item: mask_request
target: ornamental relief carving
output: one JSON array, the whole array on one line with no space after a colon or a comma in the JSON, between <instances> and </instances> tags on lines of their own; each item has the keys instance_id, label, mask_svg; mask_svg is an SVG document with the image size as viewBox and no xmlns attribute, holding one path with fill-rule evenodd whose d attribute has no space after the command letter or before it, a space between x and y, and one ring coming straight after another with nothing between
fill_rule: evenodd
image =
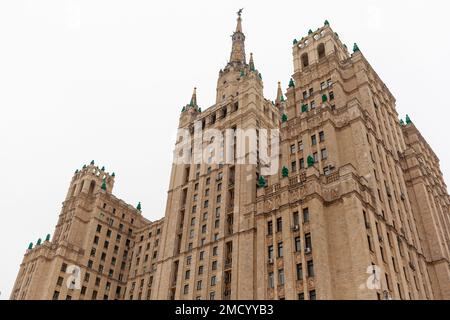
<instances>
[{"instance_id":1,"label":"ornamental relief carving","mask_svg":"<svg viewBox=\"0 0 450 320\"><path fill-rule=\"evenodd\" d=\"M330 202L339 199L340 195L340 188L338 187L334 187L336 188L328 188L323 190L323 194L322 195L325 201Z\"/></svg>"}]
</instances>

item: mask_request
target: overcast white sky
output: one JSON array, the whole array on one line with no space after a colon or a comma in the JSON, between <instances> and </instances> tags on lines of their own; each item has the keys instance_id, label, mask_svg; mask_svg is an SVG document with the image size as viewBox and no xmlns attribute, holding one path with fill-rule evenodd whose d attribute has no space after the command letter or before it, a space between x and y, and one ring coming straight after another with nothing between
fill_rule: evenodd
<instances>
[{"instance_id":1,"label":"overcast white sky","mask_svg":"<svg viewBox=\"0 0 450 320\"><path fill-rule=\"evenodd\" d=\"M293 69L291 53L292 40L304 36L310 28L316 30L327 19L350 49L355 42L397 99L397 110L402 117L408 113L441 160L441 167L448 182L450 177L450 152L448 146L449 104L450 44L448 26L449 1L281 1L155 1L5 0L0 2L0 255L0 299L8 299L21 261L28 244L53 231L73 172L92 160L117 174L114 194L132 204L142 201L144 216L153 220L164 216L173 146L181 107L189 101L193 86L197 86L199 103L203 110L214 103L218 72L227 62L231 46L230 36L235 27L236 11L244 6L243 21L247 53L253 52L256 66L262 72L266 98L275 99L277 81L281 81L285 89Z\"/></svg>"}]
</instances>

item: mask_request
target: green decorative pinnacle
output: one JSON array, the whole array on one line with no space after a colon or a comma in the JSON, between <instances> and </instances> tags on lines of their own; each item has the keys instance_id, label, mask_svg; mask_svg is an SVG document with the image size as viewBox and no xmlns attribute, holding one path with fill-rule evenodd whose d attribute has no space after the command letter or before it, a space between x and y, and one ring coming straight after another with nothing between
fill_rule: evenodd
<instances>
[{"instance_id":1,"label":"green decorative pinnacle","mask_svg":"<svg viewBox=\"0 0 450 320\"><path fill-rule=\"evenodd\" d=\"M115 172L113 172L111 176L114 177L115 177Z\"/></svg>"},{"instance_id":2,"label":"green decorative pinnacle","mask_svg":"<svg viewBox=\"0 0 450 320\"><path fill-rule=\"evenodd\" d=\"M105 171L105 168L106 167L102 166L101 171Z\"/></svg>"},{"instance_id":3,"label":"green decorative pinnacle","mask_svg":"<svg viewBox=\"0 0 450 320\"><path fill-rule=\"evenodd\" d=\"M261 80L262 80L262 74L260 72L258 75Z\"/></svg>"},{"instance_id":4,"label":"green decorative pinnacle","mask_svg":"<svg viewBox=\"0 0 450 320\"><path fill-rule=\"evenodd\" d=\"M28 250L31 250L33 247L33 243L31 242L28 247Z\"/></svg>"},{"instance_id":5,"label":"green decorative pinnacle","mask_svg":"<svg viewBox=\"0 0 450 320\"><path fill-rule=\"evenodd\" d=\"M186 107L184 106L183 105L181 112L185 112L186 111Z\"/></svg>"},{"instance_id":6,"label":"green decorative pinnacle","mask_svg":"<svg viewBox=\"0 0 450 320\"><path fill-rule=\"evenodd\" d=\"M240 76L241 78L245 76L245 71L242 69L240 72Z\"/></svg>"},{"instance_id":7,"label":"green decorative pinnacle","mask_svg":"<svg viewBox=\"0 0 450 320\"><path fill-rule=\"evenodd\" d=\"M403 125L404 127L405 123L401 118L399 122L402 127Z\"/></svg>"},{"instance_id":8,"label":"green decorative pinnacle","mask_svg":"<svg viewBox=\"0 0 450 320\"><path fill-rule=\"evenodd\" d=\"M50 241L50 234L47 234L46 238L45 239L46 242Z\"/></svg>"},{"instance_id":9,"label":"green decorative pinnacle","mask_svg":"<svg viewBox=\"0 0 450 320\"><path fill-rule=\"evenodd\" d=\"M76 175L79 171L78 168L75 172Z\"/></svg>"},{"instance_id":10,"label":"green decorative pinnacle","mask_svg":"<svg viewBox=\"0 0 450 320\"><path fill-rule=\"evenodd\" d=\"M283 114L281 118L283 124L284 123L288 121L288 118L286 114Z\"/></svg>"},{"instance_id":11,"label":"green decorative pinnacle","mask_svg":"<svg viewBox=\"0 0 450 320\"><path fill-rule=\"evenodd\" d=\"M280 100L281 102L285 102L285 99L283 94L281 94Z\"/></svg>"},{"instance_id":12,"label":"green decorative pinnacle","mask_svg":"<svg viewBox=\"0 0 450 320\"><path fill-rule=\"evenodd\" d=\"M294 39L293 41L293 45L296 45L298 43L297 39Z\"/></svg>"},{"instance_id":13,"label":"green decorative pinnacle","mask_svg":"<svg viewBox=\"0 0 450 320\"><path fill-rule=\"evenodd\" d=\"M140 211L142 210L141 202L139 202L136 208L139 212Z\"/></svg>"},{"instance_id":14,"label":"green decorative pinnacle","mask_svg":"<svg viewBox=\"0 0 450 320\"><path fill-rule=\"evenodd\" d=\"M303 106L302 104L301 111L304 112L308 112L308 106L309 105L305 104Z\"/></svg>"},{"instance_id":15,"label":"green decorative pinnacle","mask_svg":"<svg viewBox=\"0 0 450 320\"><path fill-rule=\"evenodd\" d=\"M82 168L85 169L86 169L87 166L85 165L84 164Z\"/></svg>"},{"instance_id":16,"label":"green decorative pinnacle","mask_svg":"<svg viewBox=\"0 0 450 320\"><path fill-rule=\"evenodd\" d=\"M264 176L259 176L258 181L258 186L259 188L263 188L266 187L266 178L265 180Z\"/></svg>"},{"instance_id":17,"label":"green decorative pinnacle","mask_svg":"<svg viewBox=\"0 0 450 320\"><path fill-rule=\"evenodd\" d=\"M328 20L325 20L324 25L326 26L330 26L330 24Z\"/></svg>"},{"instance_id":18,"label":"green decorative pinnacle","mask_svg":"<svg viewBox=\"0 0 450 320\"><path fill-rule=\"evenodd\" d=\"M311 35L313 32L311 29L308 31L308 35Z\"/></svg>"},{"instance_id":19,"label":"green decorative pinnacle","mask_svg":"<svg viewBox=\"0 0 450 320\"><path fill-rule=\"evenodd\" d=\"M36 246L42 245L41 244L42 241L41 238L39 238L36 244Z\"/></svg>"},{"instance_id":20,"label":"green decorative pinnacle","mask_svg":"<svg viewBox=\"0 0 450 320\"><path fill-rule=\"evenodd\" d=\"M322 102L324 103L328 101L328 98L326 94L323 94L322 97Z\"/></svg>"},{"instance_id":21,"label":"green decorative pinnacle","mask_svg":"<svg viewBox=\"0 0 450 320\"><path fill-rule=\"evenodd\" d=\"M354 42L353 52L356 52L354 53L359 52L360 52L360 50L357 44L355 43Z\"/></svg>"},{"instance_id":22,"label":"green decorative pinnacle","mask_svg":"<svg viewBox=\"0 0 450 320\"><path fill-rule=\"evenodd\" d=\"M94 165L95 163L95 161L93 159L90 164L90 165Z\"/></svg>"},{"instance_id":23,"label":"green decorative pinnacle","mask_svg":"<svg viewBox=\"0 0 450 320\"><path fill-rule=\"evenodd\" d=\"M307 159L308 168L309 167L310 167L314 166L315 162L313 156L309 155Z\"/></svg>"},{"instance_id":24,"label":"green decorative pinnacle","mask_svg":"<svg viewBox=\"0 0 450 320\"><path fill-rule=\"evenodd\" d=\"M295 84L293 79L291 78L289 82L289 88L291 88L295 87Z\"/></svg>"},{"instance_id":25,"label":"green decorative pinnacle","mask_svg":"<svg viewBox=\"0 0 450 320\"><path fill-rule=\"evenodd\" d=\"M106 191L107 189L106 181L107 180L103 179L101 187L101 189Z\"/></svg>"},{"instance_id":26,"label":"green decorative pinnacle","mask_svg":"<svg viewBox=\"0 0 450 320\"><path fill-rule=\"evenodd\" d=\"M409 116L410 115L406 115L406 123L407 125L412 124L412 122Z\"/></svg>"},{"instance_id":27,"label":"green decorative pinnacle","mask_svg":"<svg viewBox=\"0 0 450 320\"><path fill-rule=\"evenodd\" d=\"M289 170L285 165L282 169L282 176L283 178L287 178L289 175Z\"/></svg>"}]
</instances>

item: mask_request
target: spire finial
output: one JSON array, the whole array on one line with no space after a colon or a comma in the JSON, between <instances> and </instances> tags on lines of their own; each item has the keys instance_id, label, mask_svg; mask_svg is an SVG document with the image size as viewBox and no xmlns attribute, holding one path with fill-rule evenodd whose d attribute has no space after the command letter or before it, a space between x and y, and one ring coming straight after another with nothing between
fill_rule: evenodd
<instances>
[{"instance_id":1,"label":"spire finial","mask_svg":"<svg viewBox=\"0 0 450 320\"><path fill-rule=\"evenodd\" d=\"M189 106L190 105L192 107L197 107L197 99L196 92L197 88L195 87L194 86L193 92Z\"/></svg>"},{"instance_id":2,"label":"spire finial","mask_svg":"<svg viewBox=\"0 0 450 320\"><path fill-rule=\"evenodd\" d=\"M253 53L250 53L250 57L249 62L250 71L254 71L256 70L255 67L253 57Z\"/></svg>"},{"instance_id":3,"label":"spire finial","mask_svg":"<svg viewBox=\"0 0 450 320\"><path fill-rule=\"evenodd\" d=\"M279 103L284 99L281 86L281 82L279 81L278 80L278 84L277 93L276 102Z\"/></svg>"},{"instance_id":4,"label":"spire finial","mask_svg":"<svg viewBox=\"0 0 450 320\"><path fill-rule=\"evenodd\" d=\"M242 10L244 9L240 9L237 13L238 17L237 18L237 23L235 31L232 36L232 49L230 57L230 63L242 64L243 66L246 62L245 55L244 41L245 43L245 35L243 34L242 27L242 17L241 19Z\"/></svg>"}]
</instances>

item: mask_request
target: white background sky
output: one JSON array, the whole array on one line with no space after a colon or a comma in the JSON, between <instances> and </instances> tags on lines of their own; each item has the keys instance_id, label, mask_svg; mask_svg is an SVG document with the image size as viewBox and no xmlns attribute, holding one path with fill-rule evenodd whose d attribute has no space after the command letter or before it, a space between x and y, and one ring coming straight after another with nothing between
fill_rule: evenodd
<instances>
[{"instance_id":1,"label":"white background sky","mask_svg":"<svg viewBox=\"0 0 450 320\"><path fill-rule=\"evenodd\" d=\"M142 200L144 216L153 220L164 215L174 141L181 107L189 102L193 86L197 86L199 106L205 109L215 102L215 90L218 72L227 62L231 46L230 36L235 28L236 11L244 6L243 21L247 54L253 51L256 66L263 76L266 98L274 100L278 79L286 89L293 68L291 52L293 38L300 39L310 29L316 30L327 19L350 49L355 42L397 99L397 110L402 117L408 113L441 160L442 170L448 182L450 177L450 152L448 147L450 50L448 23L449 1L264 1L160 1L2 0L0 6L0 299L8 299L23 256L28 244L53 232L73 172L93 160L116 173L115 195L133 205Z\"/></svg>"}]
</instances>

